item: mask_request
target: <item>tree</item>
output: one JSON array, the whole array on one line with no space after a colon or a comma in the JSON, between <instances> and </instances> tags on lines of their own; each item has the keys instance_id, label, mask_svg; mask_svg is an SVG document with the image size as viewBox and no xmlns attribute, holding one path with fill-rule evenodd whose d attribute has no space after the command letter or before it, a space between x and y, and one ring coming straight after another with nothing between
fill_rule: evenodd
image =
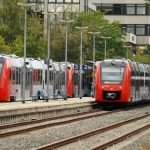
<instances>
[{"instance_id":1,"label":"tree","mask_svg":"<svg viewBox=\"0 0 150 150\"><path fill-rule=\"evenodd\" d=\"M4 53L8 54L12 51L11 50L10 46L6 44L3 37L1 35L0 37L0 53Z\"/></svg>"},{"instance_id":2,"label":"tree","mask_svg":"<svg viewBox=\"0 0 150 150\"><path fill-rule=\"evenodd\" d=\"M88 30L83 35L83 51L86 60L83 61L90 60L92 60L92 48L93 50L92 36L89 35L88 32L95 32L100 31L100 36L97 35L96 38L96 45L95 43L96 49L96 60L102 60L104 57L104 41L105 40L101 39L101 36L111 37L111 39L107 41L107 56L110 58L115 57L119 55L124 57L126 53L125 54L125 49L123 48L123 44L124 42L122 40L124 33L121 31L119 22L114 22L111 24L105 19L104 18L103 14L99 12L90 12L89 14L85 13L82 13L78 15L75 19L75 22L73 26L73 35L76 35L77 33L76 40L76 45L79 45L80 42L80 33L75 30L75 26L88 26ZM73 48L75 49L79 49L79 46L78 47L74 45ZM78 57L75 59L79 59L79 55L76 54L75 56Z\"/></svg>"},{"instance_id":3,"label":"tree","mask_svg":"<svg viewBox=\"0 0 150 150\"><path fill-rule=\"evenodd\" d=\"M4 6L0 8L1 23L0 26L0 34L3 38L6 44L13 46L11 52L17 55L22 56L23 56L23 50L24 42L23 44L24 34L24 11L22 7L17 6L17 4L18 0L1 0L2 6ZM39 16L34 12L32 10L28 9L27 22L27 56L30 57L38 57L45 58L46 56L46 49L45 51L46 45L46 40L43 39L43 24L41 21L41 16ZM19 2L24 2L24 0L19 0ZM10 52L9 50L8 53Z\"/></svg>"},{"instance_id":4,"label":"tree","mask_svg":"<svg viewBox=\"0 0 150 150\"><path fill-rule=\"evenodd\" d=\"M20 33L21 29L21 24L20 26L21 22L20 19L21 9L18 9L18 8L17 4L18 0L1 0L2 7L0 7L1 24L1 26L7 26L7 30L2 31L1 29L0 33L5 39L6 43L12 42L15 38L16 35Z\"/></svg>"}]
</instances>

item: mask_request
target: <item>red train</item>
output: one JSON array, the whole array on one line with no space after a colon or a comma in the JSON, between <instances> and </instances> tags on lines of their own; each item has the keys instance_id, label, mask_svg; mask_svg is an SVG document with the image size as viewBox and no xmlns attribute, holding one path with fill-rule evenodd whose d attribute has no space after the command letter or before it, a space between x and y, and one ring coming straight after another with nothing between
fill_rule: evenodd
<instances>
[{"instance_id":1,"label":"red train","mask_svg":"<svg viewBox=\"0 0 150 150\"><path fill-rule=\"evenodd\" d=\"M23 94L23 66L24 62L23 58L15 56L16 55L6 55L0 54L0 102L14 101L21 100L22 100ZM25 96L26 100L31 100L34 96L35 98L39 94L46 97L47 95L47 65L44 60L39 59L27 58L26 61L27 61L26 66L26 75L25 92ZM49 70L49 91L50 97L48 98L63 98L65 94L65 63L63 62L52 62L50 67ZM78 74L79 73L74 70L74 64L68 62L67 66L68 68L67 73L68 71L67 82L67 97L78 97L79 95L79 83ZM84 97L86 86L82 88L83 94ZM87 75L84 71L83 76Z\"/></svg>"},{"instance_id":2,"label":"red train","mask_svg":"<svg viewBox=\"0 0 150 150\"><path fill-rule=\"evenodd\" d=\"M150 100L150 65L146 64L142 64L137 62L132 61L123 59L106 59L108 60L101 61L96 63L95 87L95 100L99 103L103 105L103 107L118 105L127 104L135 102L139 102L146 101Z\"/></svg>"}]
</instances>

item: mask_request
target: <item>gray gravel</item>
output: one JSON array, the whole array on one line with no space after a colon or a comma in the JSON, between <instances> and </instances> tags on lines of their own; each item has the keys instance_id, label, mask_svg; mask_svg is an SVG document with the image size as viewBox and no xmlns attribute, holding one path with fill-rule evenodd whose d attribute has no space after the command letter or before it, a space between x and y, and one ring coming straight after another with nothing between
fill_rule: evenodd
<instances>
[{"instance_id":1,"label":"gray gravel","mask_svg":"<svg viewBox=\"0 0 150 150\"><path fill-rule=\"evenodd\" d=\"M150 150L150 130L148 131L146 131L142 133L137 136L135 136L132 138L130 138L124 142L122 142L119 144L107 149L108 150Z\"/></svg>"},{"instance_id":2,"label":"gray gravel","mask_svg":"<svg viewBox=\"0 0 150 150\"><path fill-rule=\"evenodd\" d=\"M4 139L0 139L0 150L30 150L36 147L47 144L52 143L59 140L80 134L94 130L94 129L110 125L123 120L132 118L138 116L142 115L147 112L149 112L150 114L150 105L149 107L141 108L134 110L126 111L101 117L94 118L81 121L80 121L66 125L59 126L50 128L46 128L41 130L31 132L26 134L18 135L11 137L6 138Z\"/></svg>"}]
</instances>

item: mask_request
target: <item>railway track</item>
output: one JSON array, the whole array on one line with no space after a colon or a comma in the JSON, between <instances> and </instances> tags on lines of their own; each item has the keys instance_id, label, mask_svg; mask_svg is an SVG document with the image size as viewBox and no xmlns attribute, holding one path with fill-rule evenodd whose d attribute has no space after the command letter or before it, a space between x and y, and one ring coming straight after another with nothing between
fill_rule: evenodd
<instances>
[{"instance_id":1,"label":"railway track","mask_svg":"<svg viewBox=\"0 0 150 150\"><path fill-rule=\"evenodd\" d=\"M22 122L10 124L1 125L0 128L0 138L8 137L9 136L13 136L17 134L20 134L36 130L42 129L48 127L56 126L70 123L82 120L91 118L98 117L106 115L110 115L110 114L122 111L123 110L116 110L107 112L103 112L103 113L98 110L96 110L94 111L81 113L62 116L50 118L46 118L37 120L34 120Z\"/></svg>"},{"instance_id":2,"label":"railway track","mask_svg":"<svg viewBox=\"0 0 150 150\"><path fill-rule=\"evenodd\" d=\"M124 135L113 140L103 144L103 145L98 146L92 149L93 150L103 150L111 146L113 146L113 145L123 141L124 140L137 134L148 129L150 129L150 124L146 125L138 129Z\"/></svg>"},{"instance_id":3,"label":"railway track","mask_svg":"<svg viewBox=\"0 0 150 150\"><path fill-rule=\"evenodd\" d=\"M66 139L50 144L45 145L34 149L37 150L46 150L59 149L59 148L67 145L68 144L74 143L78 141L80 141L87 138L94 136L98 134L102 134L103 133L114 129L122 126L127 125L131 123L133 123L140 120L150 117L150 114L147 113L139 117L134 118L124 121L118 123L102 128L97 129L93 131L80 135L76 136ZM135 130L123 135L118 137L114 139L109 141L110 142L106 142L94 148L91 149L93 150L102 150L107 148L124 140L127 138L137 134L140 132L141 132L150 128L150 124L148 124Z\"/></svg>"}]
</instances>

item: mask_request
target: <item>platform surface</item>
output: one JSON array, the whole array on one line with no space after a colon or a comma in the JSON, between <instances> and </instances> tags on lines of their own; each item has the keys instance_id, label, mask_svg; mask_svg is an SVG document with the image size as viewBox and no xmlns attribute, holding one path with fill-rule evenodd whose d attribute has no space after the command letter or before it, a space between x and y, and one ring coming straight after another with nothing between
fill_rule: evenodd
<instances>
[{"instance_id":1,"label":"platform surface","mask_svg":"<svg viewBox=\"0 0 150 150\"><path fill-rule=\"evenodd\" d=\"M62 99L58 99L50 100L48 102L41 100L35 101L37 102L29 101L25 101L25 103L19 102L14 102L0 103L0 111L12 110L17 109L23 109L28 108L41 107L50 106L61 105L72 104L79 103L90 102L94 102L95 99L91 97L82 97L82 99L78 98L67 98L67 100Z\"/></svg>"}]
</instances>

